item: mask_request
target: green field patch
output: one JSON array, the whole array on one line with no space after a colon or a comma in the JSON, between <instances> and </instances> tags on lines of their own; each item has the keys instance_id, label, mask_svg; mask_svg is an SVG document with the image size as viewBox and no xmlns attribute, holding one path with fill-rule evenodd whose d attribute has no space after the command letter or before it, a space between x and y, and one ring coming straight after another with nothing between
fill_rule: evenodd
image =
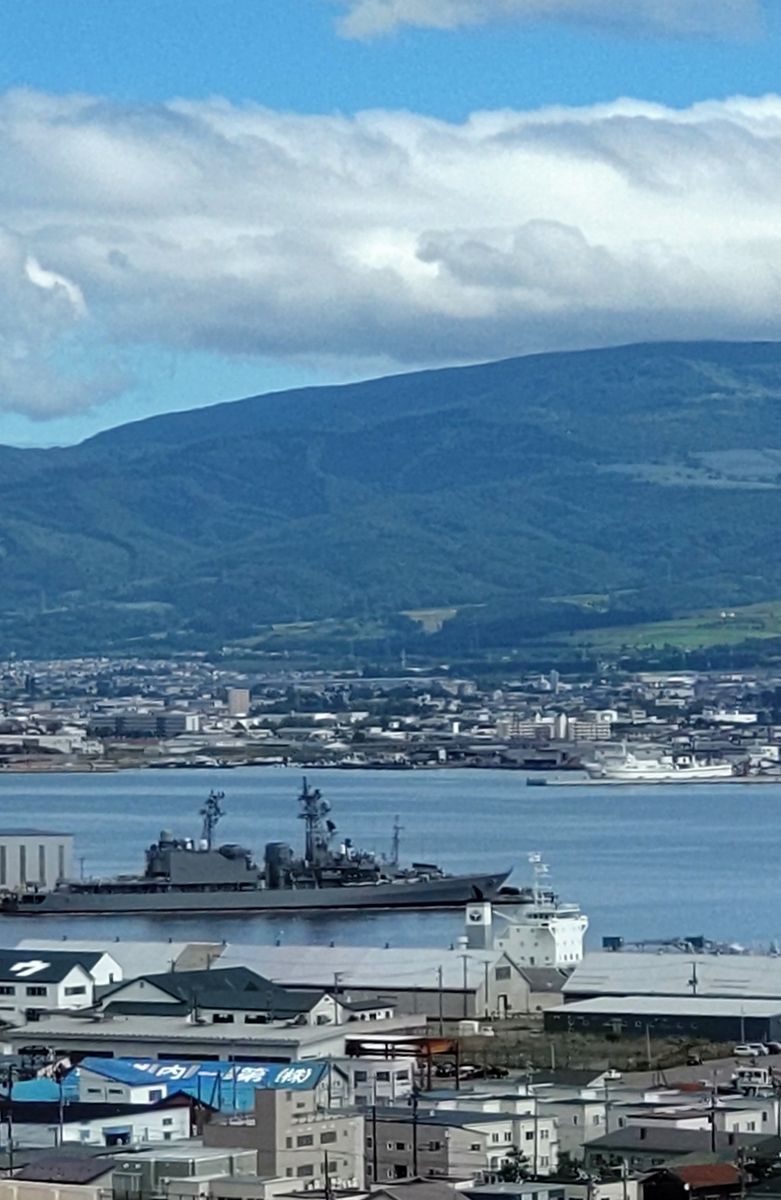
<instances>
[{"instance_id":1,"label":"green field patch","mask_svg":"<svg viewBox=\"0 0 781 1200\"><path fill-rule=\"evenodd\" d=\"M672 646L682 649L697 649L723 645L737 645L750 639L767 639L781 637L781 600L734 608L706 610L664 621L633 625L623 625L574 633L567 639L572 643L587 645L599 650L618 650L624 648L642 649L650 647Z\"/></svg>"}]
</instances>

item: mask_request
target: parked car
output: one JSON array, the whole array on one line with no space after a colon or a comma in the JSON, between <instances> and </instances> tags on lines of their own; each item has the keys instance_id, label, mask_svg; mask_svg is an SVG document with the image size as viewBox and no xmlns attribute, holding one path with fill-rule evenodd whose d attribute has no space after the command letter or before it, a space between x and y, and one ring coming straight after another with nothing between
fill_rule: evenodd
<instances>
[{"instance_id":1,"label":"parked car","mask_svg":"<svg viewBox=\"0 0 781 1200\"><path fill-rule=\"evenodd\" d=\"M693 1066L702 1065L702 1058L699 1052L695 1051L688 1051L686 1058L686 1066Z\"/></svg>"},{"instance_id":2,"label":"parked car","mask_svg":"<svg viewBox=\"0 0 781 1200\"><path fill-rule=\"evenodd\" d=\"M734 1046L733 1056L737 1058L742 1057L754 1058L769 1055L768 1047L761 1043L747 1043Z\"/></svg>"}]
</instances>

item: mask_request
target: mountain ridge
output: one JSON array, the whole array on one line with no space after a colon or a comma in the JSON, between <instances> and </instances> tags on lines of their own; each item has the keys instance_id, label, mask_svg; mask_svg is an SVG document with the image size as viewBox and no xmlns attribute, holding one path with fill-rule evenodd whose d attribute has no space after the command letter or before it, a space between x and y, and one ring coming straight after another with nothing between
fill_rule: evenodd
<instances>
[{"instance_id":1,"label":"mountain ridge","mask_svg":"<svg viewBox=\"0 0 781 1200\"><path fill-rule=\"evenodd\" d=\"M127 423L71 447L43 450L0 447L0 557L4 582L0 616L0 648L29 648L38 636L66 649L114 648L147 635L195 646L248 635L273 622L385 614L440 605L514 606L537 628L552 598L599 591L610 605L634 605L641 611L748 602L781 594L781 556L774 544L781 515L781 343L666 342L544 354L257 396Z\"/></svg>"}]
</instances>

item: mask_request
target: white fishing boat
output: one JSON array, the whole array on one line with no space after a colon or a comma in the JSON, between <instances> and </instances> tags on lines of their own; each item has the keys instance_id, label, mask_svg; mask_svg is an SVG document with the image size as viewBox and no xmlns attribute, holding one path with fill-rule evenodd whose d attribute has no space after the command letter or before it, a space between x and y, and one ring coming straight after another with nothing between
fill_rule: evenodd
<instances>
[{"instance_id":1,"label":"white fishing boat","mask_svg":"<svg viewBox=\"0 0 781 1200\"><path fill-rule=\"evenodd\" d=\"M659 783L683 783L716 781L729 779L734 776L734 769L731 763L700 760L692 753L666 754L657 757L639 758L629 751L620 759L605 759L584 764L591 779L604 782L634 784Z\"/></svg>"}]
</instances>

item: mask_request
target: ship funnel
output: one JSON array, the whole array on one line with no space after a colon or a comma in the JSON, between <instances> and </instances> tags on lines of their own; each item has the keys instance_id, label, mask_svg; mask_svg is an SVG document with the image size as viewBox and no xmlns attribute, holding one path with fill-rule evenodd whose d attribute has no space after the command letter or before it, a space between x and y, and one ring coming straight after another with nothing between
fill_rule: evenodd
<instances>
[{"instance_id":1,"label":"ship funnel","mask_svg":"<svg viewBox=\"0 0 781 1200\"><path fill-rule=\"evenodd\" d=\"M465 939L469 947L475 949L490 949L493 945L493 927L492 923L493 913L491 902L486 901L475 901L467 905L465 912Z\"/></svg>"}]
</instances>

